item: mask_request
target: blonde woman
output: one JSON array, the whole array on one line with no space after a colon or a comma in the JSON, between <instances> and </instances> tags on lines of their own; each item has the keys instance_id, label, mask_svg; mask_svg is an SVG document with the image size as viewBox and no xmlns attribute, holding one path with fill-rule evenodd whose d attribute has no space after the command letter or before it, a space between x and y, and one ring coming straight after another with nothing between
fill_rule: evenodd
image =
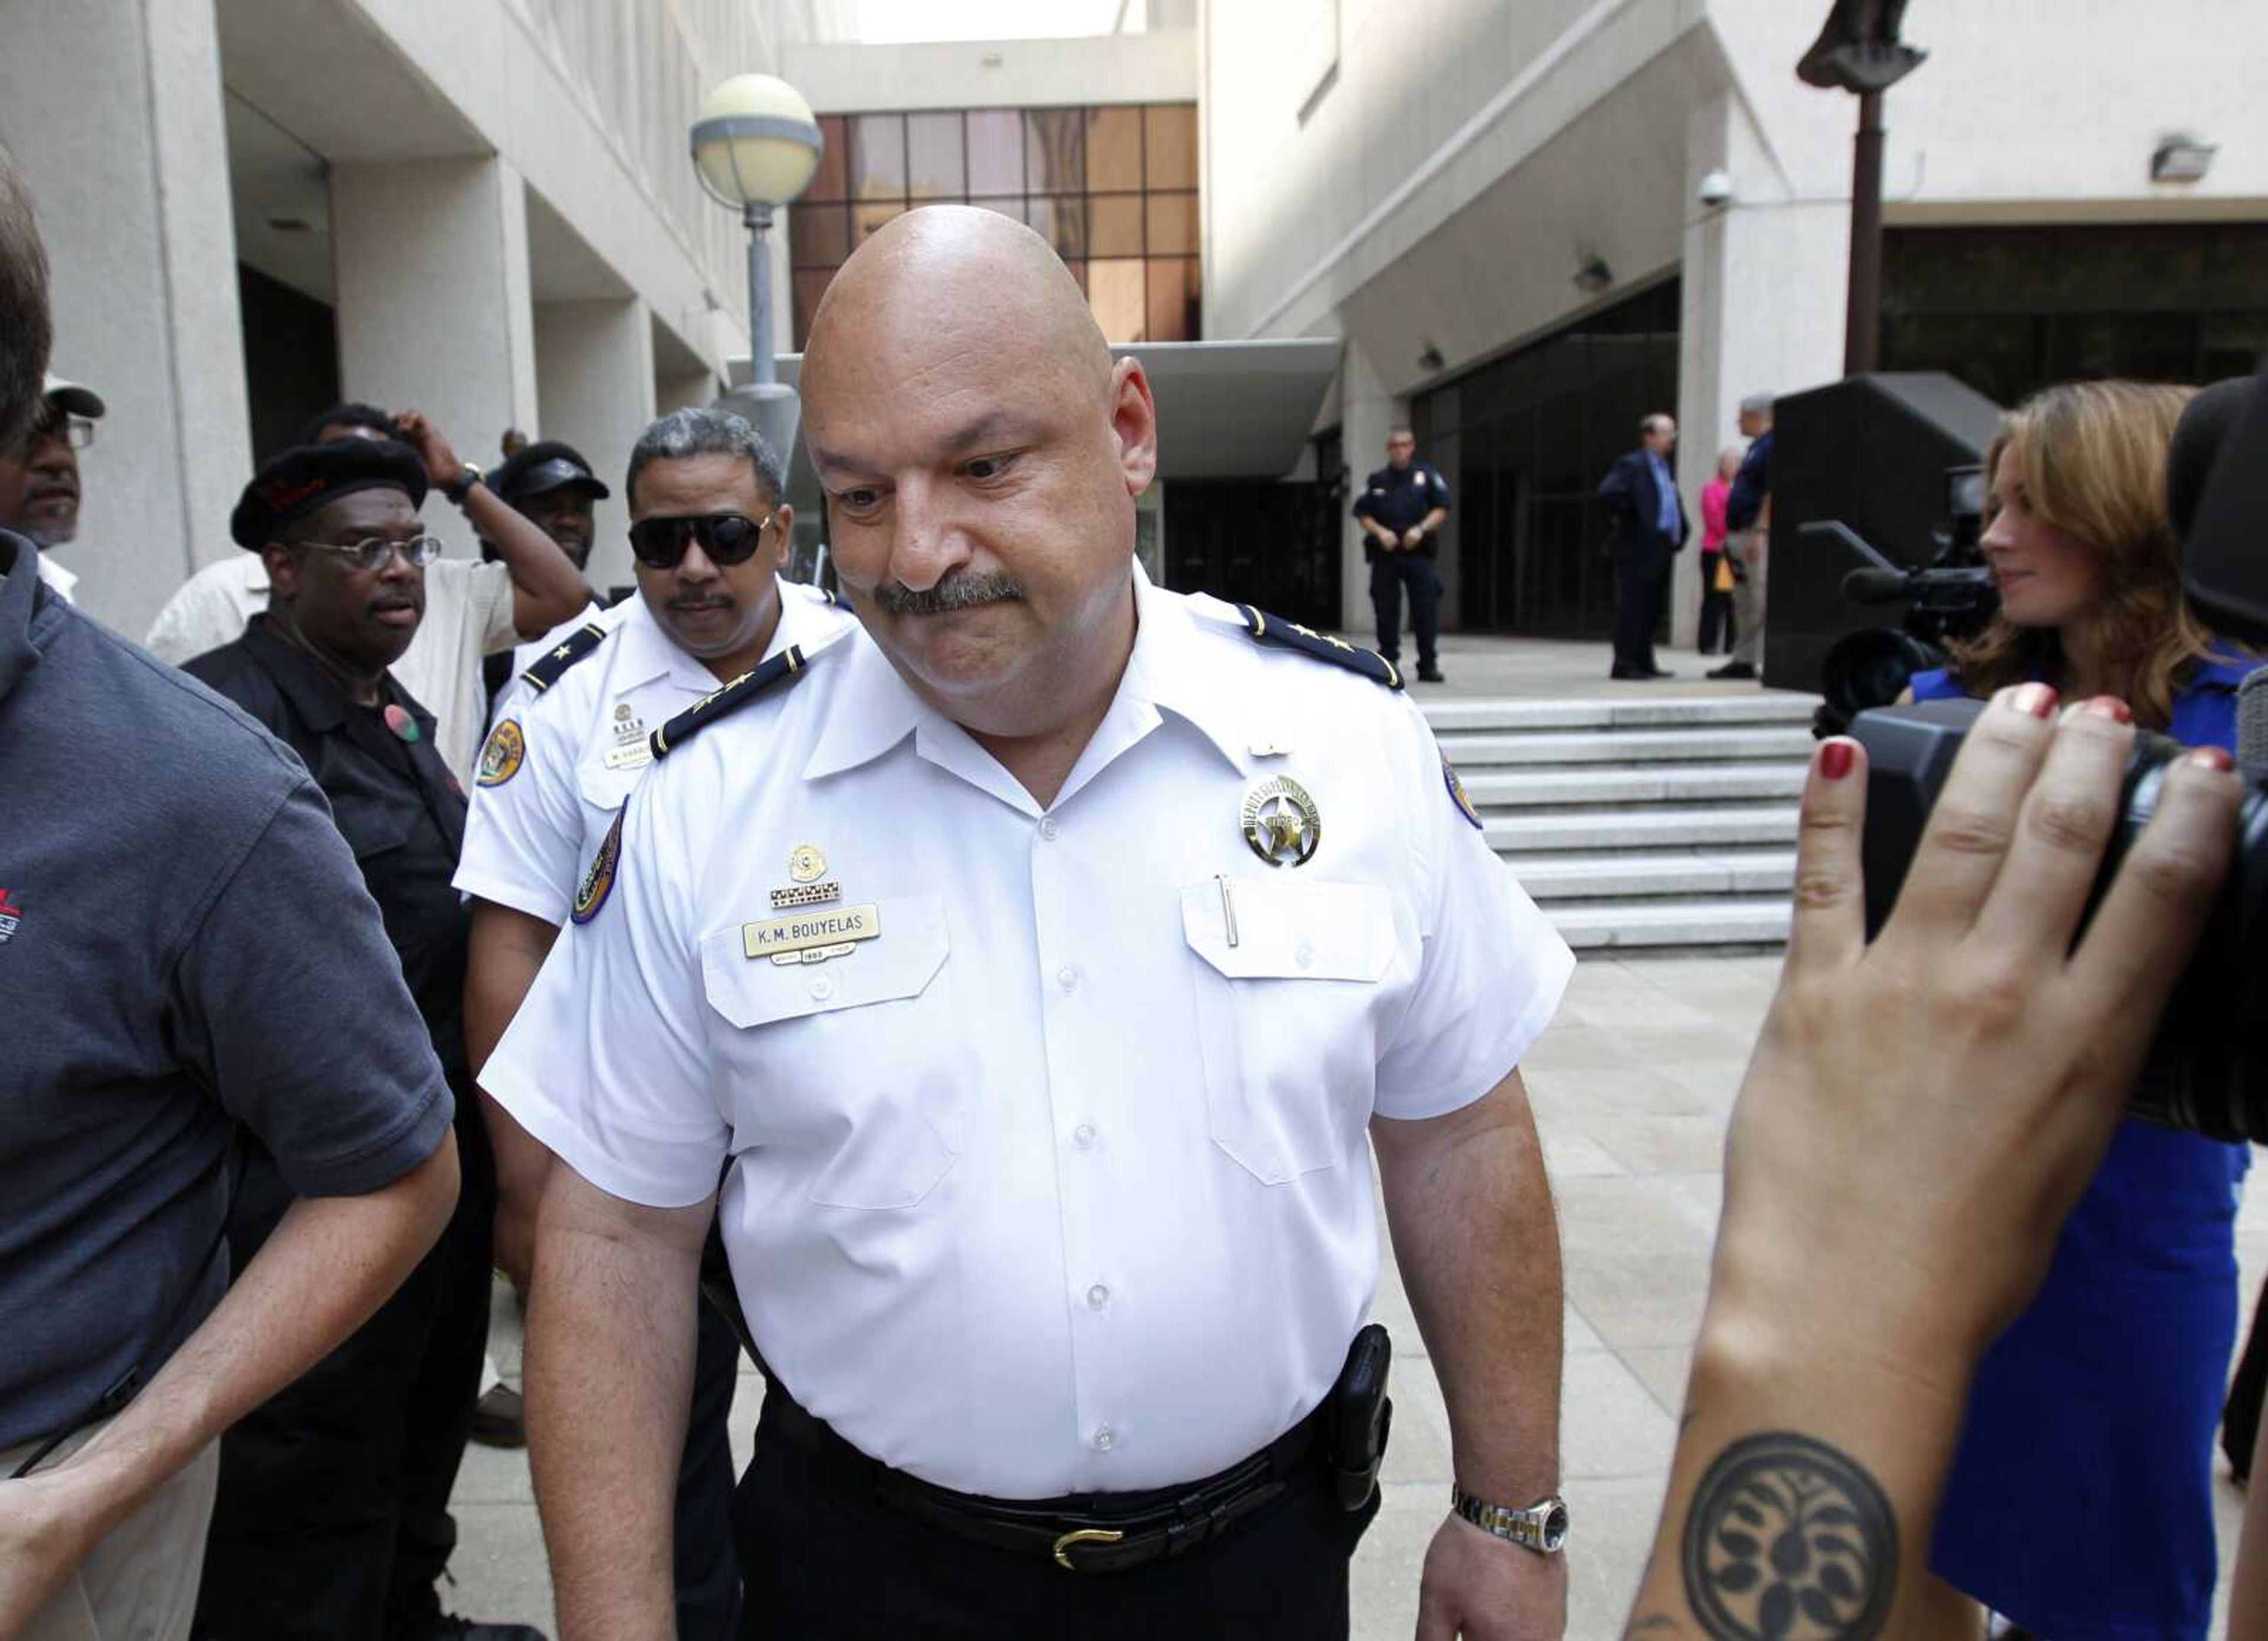
<instances>
[{"instance_id":1,"label":"blonde woman","mask_svg":"<svg viewBox=\"0 0 2268 1641\"><path fill-rule=\"evenodd\" d=\"M1931 1565L1946 1583L2048 1641L2205 1636L2216 1574L2211 1455L2238 1311L2233 1223L2247 1152L2129 1119L2065 1230L2043 1289L1983 1360L1970 1393L1964 1433L1946 1489ZM2140 724L2189 744L2234 748L2235 688L2252 663L2197 625L2181 596L2180 546L2166 503L2167 451L2190 390L2097 381L2048 388L2007 416L1986 455L1989 493L1983 547L2001 598L2000 614L1977 640L1955 649L1952 669L1917 675L1912 698L1985 695L2029 679L2053 685L2066 704L2111 696Z\"/></svg>"}]
</instances>

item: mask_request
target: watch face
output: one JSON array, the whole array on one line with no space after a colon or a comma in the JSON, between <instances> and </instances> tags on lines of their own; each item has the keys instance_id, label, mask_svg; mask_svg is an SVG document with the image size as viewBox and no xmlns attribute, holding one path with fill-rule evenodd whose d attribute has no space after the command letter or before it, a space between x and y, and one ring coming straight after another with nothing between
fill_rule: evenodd
<instances>
[{"instance_id":1,"label":"watch face","mask_svg":"<svg viewBox=\"0 0 2268 1641\"><path fill-rule=\"evenodd\" d=\"M1556 1553L1562 1549L1568 1535L1569 1525L1568 1511L1564 1502L1555 1499L1547 1507L1543 1526L1543 1546L1547 1551Z\"/></svg>"}]
</instances>

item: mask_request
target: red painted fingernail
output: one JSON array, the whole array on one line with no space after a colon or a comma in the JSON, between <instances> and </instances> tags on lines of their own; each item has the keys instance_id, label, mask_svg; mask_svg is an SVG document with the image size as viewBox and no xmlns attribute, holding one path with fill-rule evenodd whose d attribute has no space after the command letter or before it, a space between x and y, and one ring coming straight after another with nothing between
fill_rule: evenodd
<instances>
[{"instance_id":1,"label":"red painted fingernail","mask_svg":"<svg viewBox=\"0 0 2268 1641\"><path fill-rule=\"evenodd\" d=\"M2207 747L2192 751L2187 757L2188 762L2222 773L2226 773L2234 769L2234 759L2228 751L2220 747Z\"/></svg>"},{"instance_id":2,"label":"red painted fingernail","mask_svg":"<svg viewBox=\"0 0 2268 1641\"><path fill-rule=\"evenodd\" d=\"M2132 712L2128 704L2118 697L2105 695L2095 697L2086 703L2085 710L2094 715L2108 717L2122 725L2130 725L2132 721Z\"/></svg>"},{"instance_id":3,"label":"red painted fingernail","mask_svg":"<svg viewBox=\"0 0 2268 1641\"><path fill-rule=\"evenodd\" d=\"M2032 682L2018 687L2009 703L2016 710L2044 721L2053 714L2058 699L2058 691L2044 683Z\"/></svg>"},{"instance_id":4,"label":"red painted fingernail","mask_svg":"<svg viewBox=\"0 0 2268 1641\"><path fill-rule=\"evenodd\" d=\"M1820 771L1823 778L1830 781L1839 781L1849 775L1854 762L1854 748L1852 742L1835 739L1822 745L1819 758Z\"/></svg>"}]
</instances>

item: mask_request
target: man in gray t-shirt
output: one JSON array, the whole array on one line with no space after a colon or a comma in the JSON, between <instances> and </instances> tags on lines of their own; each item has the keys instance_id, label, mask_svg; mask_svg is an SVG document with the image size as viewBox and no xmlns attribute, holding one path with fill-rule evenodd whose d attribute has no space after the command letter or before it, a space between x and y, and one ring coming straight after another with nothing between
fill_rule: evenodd
<instances>
[{"instance_id":1,"label":"man in gray t-shirt","mask_svg":"<svg viewBox=\"0 0 2268 1641\"><path fill-rule=\"evenodd\" d=\"M0 1635L128 1634L170 1641L186 1633L212 1486L212 1444L225 1428L305 1371L371 1314L433 1241L456 1196L451 1099L373 903L320 796L295 757L229 703L79 615L40 585L32 544L0 530L0 990L10 1021L0 1102ZM0 150L0 442L22 425L48 337L44 261L15 173ZM260 1137L300 1199L229 1292L221 1241L232 1141L240 1124Z\"/></svg>"}]
</instances>

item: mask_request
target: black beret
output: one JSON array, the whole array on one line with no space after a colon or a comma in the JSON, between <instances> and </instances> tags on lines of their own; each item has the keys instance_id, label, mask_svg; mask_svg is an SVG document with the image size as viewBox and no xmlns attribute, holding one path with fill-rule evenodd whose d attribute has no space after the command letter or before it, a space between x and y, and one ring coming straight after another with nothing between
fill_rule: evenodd
<instances>
[{"instance_id":1,"label":"black beret","mask_svg":"<svg viewBox=\"0 0 2268 1641\"><path fill-rule=\"evenodd\" d=\"M596 499L606 499L611 492L596 476L581 453L563 441L545 440L529 444L485 475L490 489L502 499L514 504L568 486L577 486Z\"/></svg>"},{"instance_id":2,"label":"black beret","mask_svg":"<svg viewBox=\"0 0 2268 1641\"><path fill-rule=\"evenodd\" d=\"M283 453L262 466L245 489L231 517L231 535L240 547L258 552L301 518L344 496L367 489L391 488L406 493L414 506L422 506L429 488L424 462L414 451L398 441L355 437L324 444L299 446Z\"/></svg>"}]
</instances>

